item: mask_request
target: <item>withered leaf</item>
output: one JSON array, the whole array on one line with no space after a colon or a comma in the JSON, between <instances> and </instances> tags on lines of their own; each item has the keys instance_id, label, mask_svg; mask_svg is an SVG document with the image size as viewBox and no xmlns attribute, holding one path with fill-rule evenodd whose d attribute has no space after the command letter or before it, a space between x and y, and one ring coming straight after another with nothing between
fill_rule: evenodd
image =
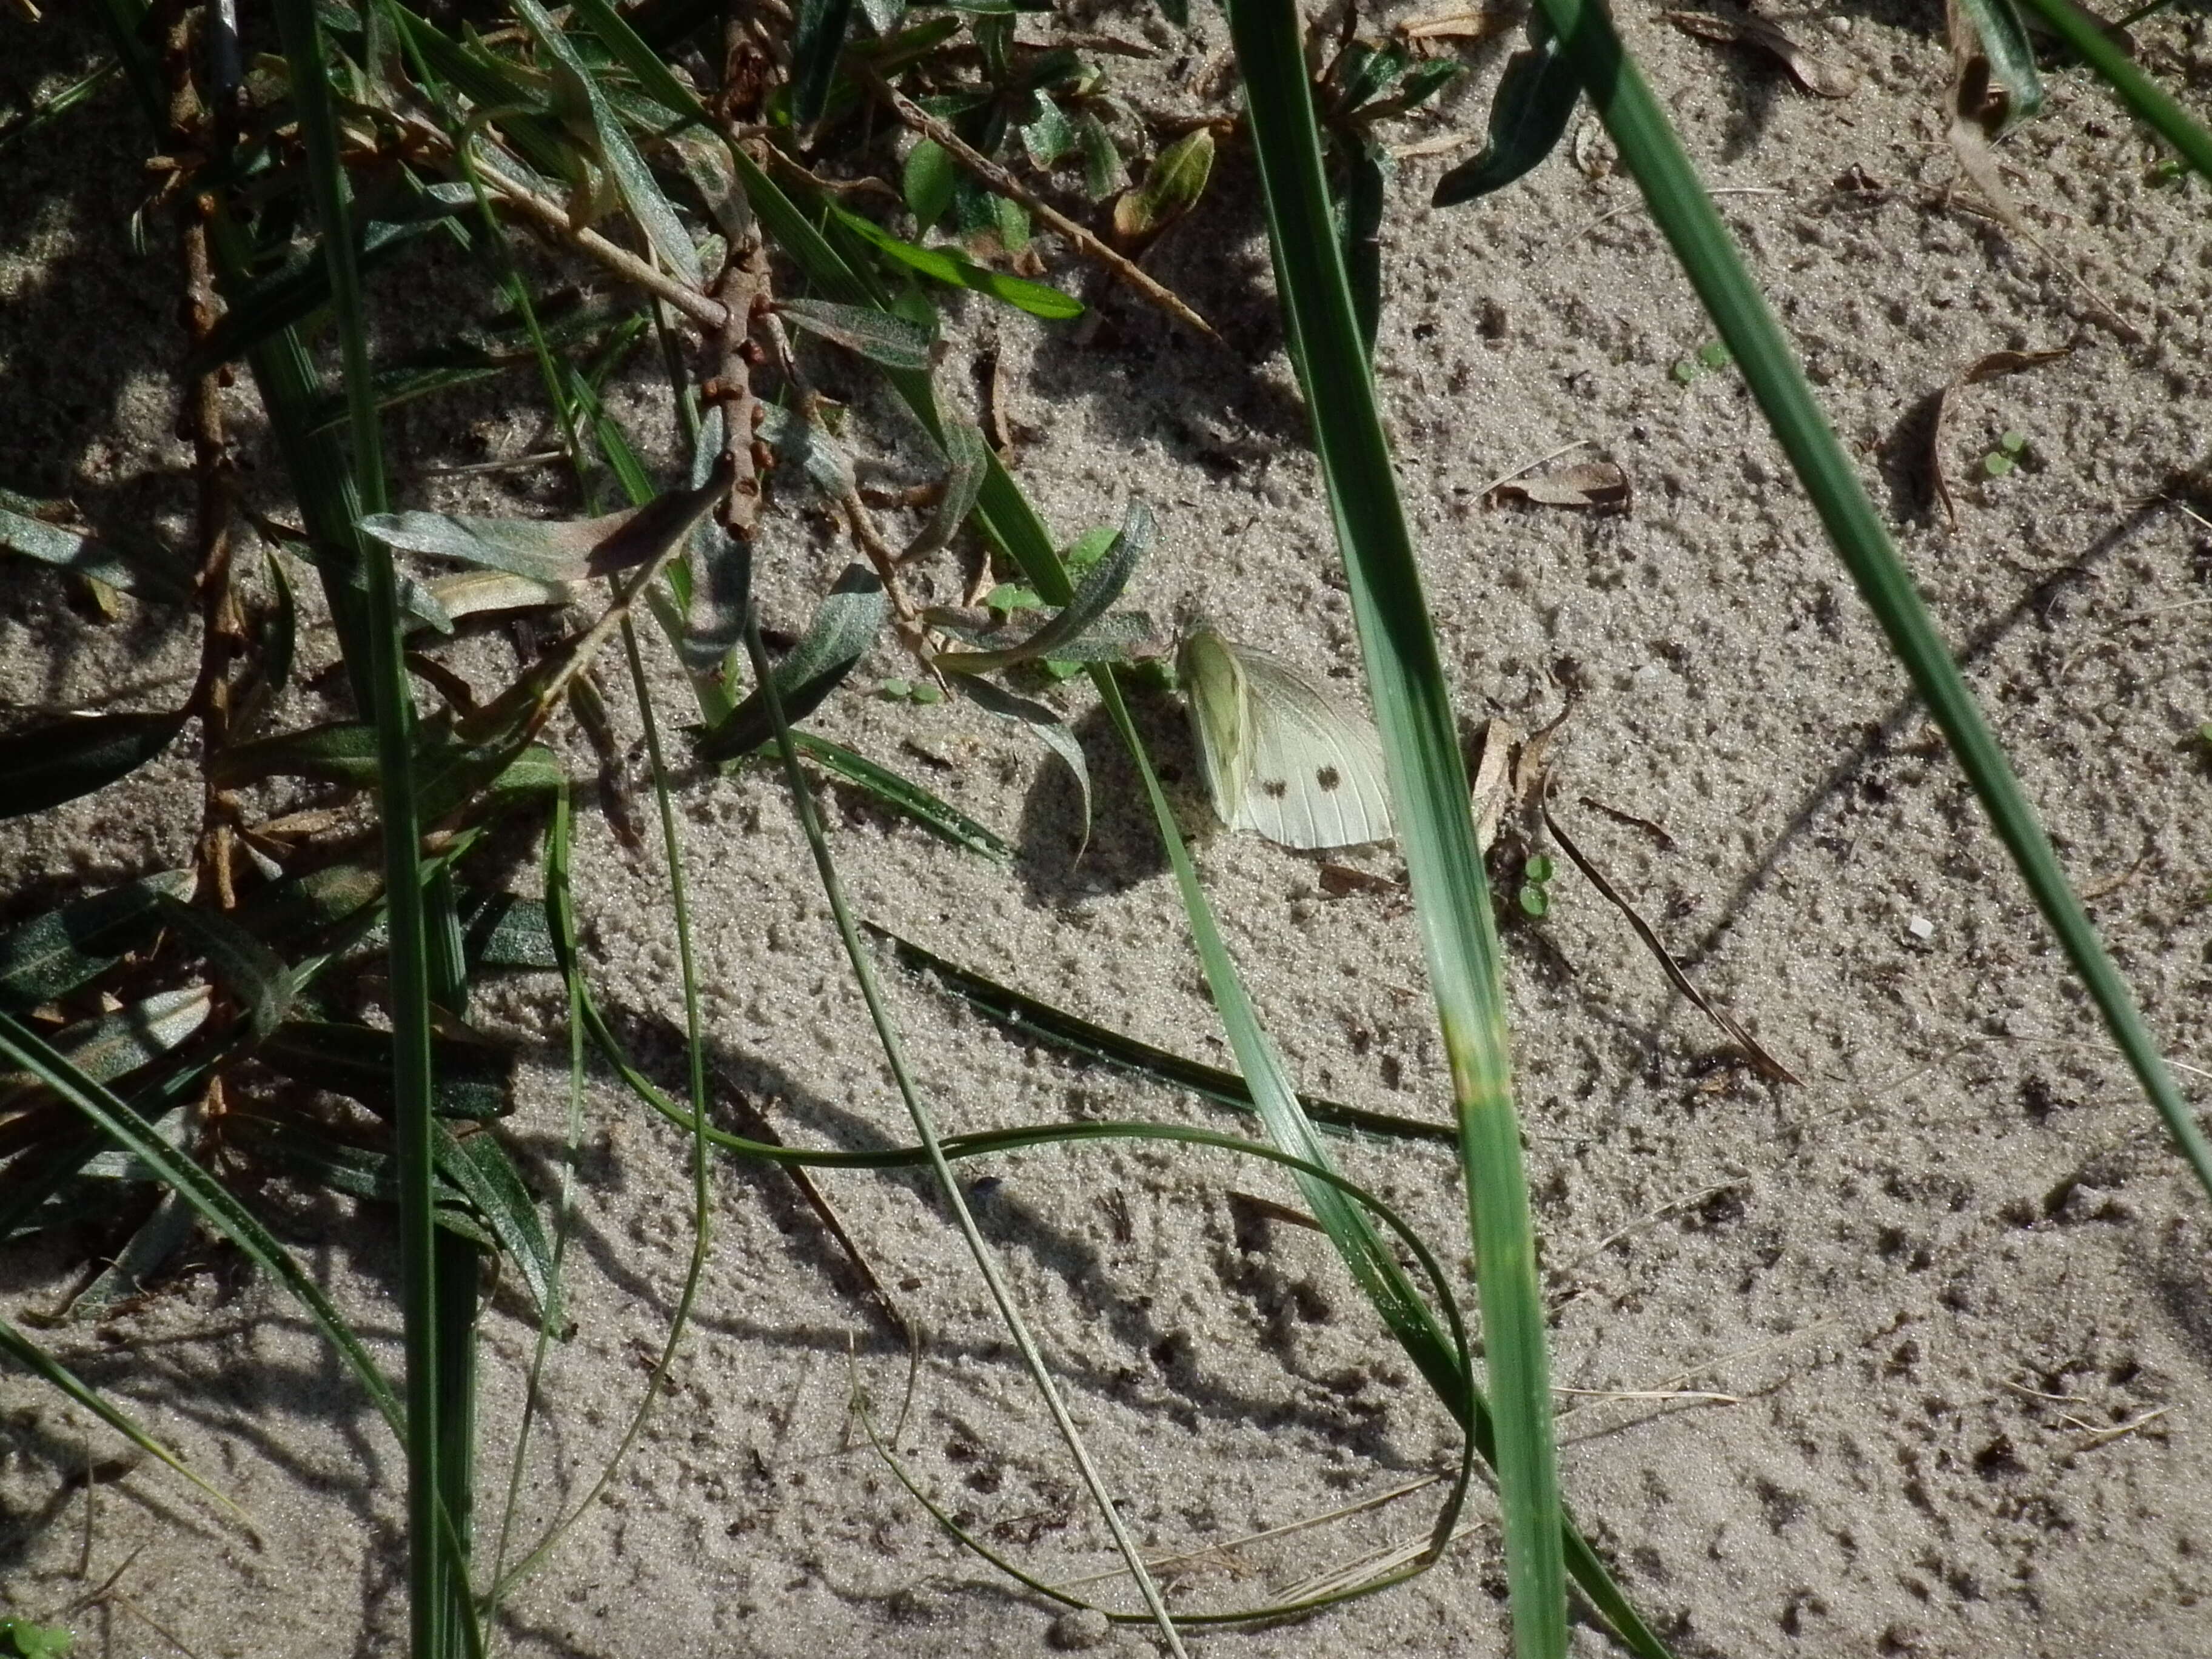
<instances>
[{"instance_id":1,"label":"withered leaf","mask_svg":"<svg viewBox=\"0 0 2212 1659\"><path fill-rule=\"evenodd\" d=\"M1530 504L1610 513L1626 513L1632 506L1632 490L1629 477L1618 465L1606 460L1579 463L1546 473L1510 480L1496 485L1490 493L1492 501L1515 501Z\"/></svg>"},{"instance_id":2,"label":"withered leaf","mask_svg":"<svg viewBox=\"0 0 2212 1659\"><path fill-rule=\"evenodd\" d=\"M1857 89L1858 72L1846 66L1828 64L1809 54L1777 25L1748 14L1684 10L1665 12L1666 20L1687 34L1717 42L1749 46L1777 61L1807 92L1828 99L1847 98Z\"/></svg>"}]
</instances>

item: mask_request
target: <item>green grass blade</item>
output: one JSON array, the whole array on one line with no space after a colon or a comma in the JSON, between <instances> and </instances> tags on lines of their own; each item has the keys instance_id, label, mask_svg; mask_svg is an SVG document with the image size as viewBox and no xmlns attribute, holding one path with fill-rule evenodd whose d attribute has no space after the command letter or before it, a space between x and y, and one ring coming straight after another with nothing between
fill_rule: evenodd
<instances>
[{"instance_id":1,"label":"green grass blade","mask_svg":"<svg viewBox=\"0 0 2212 1659\"><path fill-rule=\"evenodd\" d=\"M0 1350L127 1439L197 1486L252 1530L258 1531L251 1516L233 1500L185 1465L179 1456L6 1320L0 1317Z\"/></svg>"},{"instance_id":2,"label":"green grass blade","mask_svg":"<svg viewBox=\"0 0 2212 1659\"><path fill-rule=\"evenodd\" d=\"M1070 1053L1248 1112L1254 1109L1250 1088L1237 1073L1185 1058L1105 1028L965 969L886 930L864 924L871 933L889 945L901 966L927 979L1017 1036L1036 1039ZM1299 1105L1318 1127L1355 1135L1456 1145L1457 1133L1451 1126L1373 1112L1302 1094Z\"/></svg>"},{"instance_id":3,"label":"green grass blade","mask_svg":"<svg viewBox=\"0 0 2212 1659\"><path fill-rule=\"evenodd\" d=\"M1144 781L1217 1004L1248 1081L1273 1093L1277 1120L1290 1127L1303 1121L1219 936L1170 807L1109 669L1094 665L1091 677ZM996 456L990 453L975 514L978 526L993 547L1012 561L1047 605L1066 606L1074 589L1047 526ZM788 195L740 149L732 162L764 228L821 290L851 303L887 303L870 276L848 264ZM1409 1323L1395 1330L1449 1409L1468 1424L1478 1452L1494 1467L1496 1445L1486 1403L1456 1357L1423 1341L1411 1311L1419 1300L1408 1291ZM1579 1585L1634 1650L1650 1659L1667 1659L1667 1649L1637 1616L1585 1540L1561 1517L1560 1528L1567 1560ZM885 375L921 425L942 443L945 423L928 376L892 370ZM1348 1231L1338 1249L1364 1255L1379 1273L1395 1273L1397 1266L1378 1243L1364 1247L1356 1241L1364 1212L1347 1216L1322 1200ZM582 1005L587 1026L631 1085L643 1092L651 1087L620 1059L587 1000ZM947 1156L961 1156L964 1139L947 1140ZM753 1156L781 1156L781 1148L753 1152ZM1303 1142L1310 1133L1308 1126L1292 1132Z\"/></svg>"},{"instance_id":4,"label":"green grass blade","mask_svg":"<svg viewBox=\"0 0 2212 1659\"><path fill-rule=\"evenodd\" d=\"M404 665L395 574L388 551L362 546L354 521L343 528L364 581L363 659L354 665L378 730L394 1054L393 1152L399 1176L403 1316L406 1349L410 1621L414 1659L444 1659L471 1619L465 1559L454 1559L451 1525L441 1498L448 1484L441 1469L449 1436L440 1418L448 1396L436 1270L440 1252L434 1212L434 1102L430 1053L430 941L422 890L413 756L413 710ZM276 10L291 82L341 342L353 453L352 482L361 511L378 514L387 507L364 307L320 26L312 0L278 0ZM333 516L349 503L325 501Z\"/></svg>"},{"instance_id":5,"label":"green grass blade","mask_svg":"<svg viewBox=\"0 0 2212 1659\"><path fill-rule=\"evenodd\" d=\"M1896 551L1844 449L1826 422L1783 331L1766 306L1673 129L1597 0L1540 0L1650 211L1728 346L1844 562L1949 745L2034 899L2141 1084L2208 1194L2212 1193L2212 1148L2184 1101L2124 983L2069 884L2052 847Z\"/></svg>"},{"instance_id":6,"label":"green grass blade","mask_svg":"<svg viewBox=\"0 0 2212 1659\"><path fill-rule=\"evenodd\" d=\"M1230 16L1265 194L1282 302L1298 340L1306 398L1342 549L1456 1102L1477 1260L1516 1647L1524 1659L1557 1659L1566 1645L1562 1527L1541 1297L1514 1109L1498 950L1457 732L1330 213L1296 8L1290 0L1231 0Z\"/></svg>"},{"instance_id":7,"label":"green grass blade","mask_svg":"<svg viewBox=\"0 0 2212 1659\"><path fill-rule=\"evenodd\" d=\"M2021 0L2038 12L2044 22L2117 90L2138 118L2155 129L2200 175L2212 180L2212 133L2191 117L2179 101L2143 72L2099 26L2094 16L2068 0Z\"/></svg>"},{"instance_id":8,"label":"green grass blade","mask_svg":"<svg viewBox=\"0 0 2212 1659\"><path fill-rule=\"evenodd\" d=\"M404 1417L397 1397L362 1343L318 1285L240 1200L197 1163L171 1147L152 1124L106 1087L88 1079L27 1028L0 1012L0 1059L32 1073L192 1202L204 1218L282 1283L341 1353L396 1435L404 1439Z\"/></svg>"}]
</instances>

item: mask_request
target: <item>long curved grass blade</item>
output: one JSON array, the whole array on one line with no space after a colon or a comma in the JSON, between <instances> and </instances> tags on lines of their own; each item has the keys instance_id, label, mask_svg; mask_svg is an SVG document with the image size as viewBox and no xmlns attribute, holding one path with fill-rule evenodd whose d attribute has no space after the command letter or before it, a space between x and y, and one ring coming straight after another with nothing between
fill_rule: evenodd
<instances>
[{"instance_id":1,"label":"long curved grass blade","mask_svg":"<svg viewBox=\"0 0 2212 1659\"><path fill-rule=\"evenodd\" d=\"M2130 1066L2202 1186L2212 1194L2212 1147L2180 1093L2130 993L2068 880L2055 850L1906 571L1845 452L1823 416L1790 345L1758 289L1662 110L1597 0L1540 0L1658 225L1713 320L1849 572L1956 757L2041 912Z\"/></svg>"},{"instance_id":2,"label":"long curved grass blade","mask_svg":"<svg viewBox=\"0 0 2212 1659\"><path fill-rule=\"evenodd\" d=\"M1304 393L1343 555L1457 1109L1480 1285L1516 1650L1525 1659L1556 1659L1566 1650L1565 1565L1544 1315L1513 1104L1499 955L1457 729L1332 222L1294 0L1230 0L1230 17L1265 195L1281 301L1297 342Z\"/></svg>"},{"instance_id":3,"label":"long curved grass blade","mask_svg":"<svg viewBox=\"0 0 2212 1659\"><path fill-rule=\"evenodd\" d=\"M1254 1109L1251 1091L1239 1074L1186 1058L1103 1027L979 975L884 929L864 922L866 931L890 945L900 965L931 981L1013 1033L1033 1037L1077 1055L1248 1112ZM1317 1126L1358 1136L1457 1145L1457 1132L1453 1127L1359 1109L1302 1093L1298 1103Z\"/></svg>"},{"instance_id":4,"label":"long curved grass blade","mask_svg":"<svg viewBox=\"0 0 2212 1659\"><path fill-rule=\"evenodd\" d=\"M695 288L702 281L697 255L689 235L589 69L553 18L534 0L510 0L515 11L546 50L555 67L556 86L564 96L577 99L597 140L601 157L629 208L667 269Z\"/></svg>"},{"instance_id":5,"label":"long curved grass blade","mask_svg":"<svg viewBox=\"0 0 2212 1659\"><path fill-rule=\"evenodd\" d=\"M74 714L0 738L0 819L38 812L109 786L160 756L181 732L189 711L171 713Z\"/></svg>"},{"instance_id":6,"label":"long curved grass blade","mask_svg":"<svg viewBox=\"0 0 2212 1659\"><path fill-rule=\"evenodd\" d=\"M1015 848L1001 836L923 787L844 746L811 732L796 733L800 751L834 775L853 783L946 841L1000 863L1012 862Z\"/></svg>"},{"instance_id":7,"label":"long curved grass blade","mask_svg":"<svg viewBox=\"0 0 2212 1659\"><path fill-rule=\"evenodd\" d=\"M396 1100L392 1150L399 1174L401 1270L408 1407L402 1433L407 1450L410 1630L413 1659L445 1659L458 1636L476 1646L465 1557L457 1550L441 1494L447 1483L440 1472L447 1435L441 1417L447 1358L440 1354L433 1127L428 927L425 912L414 765L414 710L403 660L396 575L389 553L362 545L356 522L388 507L364 306L321 27L312 0L278 0L274 9L288 65L338 329L350 417L353 467L321 478L294 474L313 528L319 519L339 537L343 560L362 579L352 667L357 692L379 730L380 816L385 859ZM281 423L285 410L272 401L270 415Z\"/></svg>"},{"instance_id":8,"label":"long curved grass blade","mask_svg":"<svg viewBox=\"0 0 2212 1659\"><path fill-rule=\"evenodd\" d=\"M1274 1101L1277 1121L1299 1121L1296 1101L1259 1025L1219 934L1174 817L1111 672L1094 666L1091 678L1144 782L1217 1005L1247 1080ZM886 305L886 297L865 270L851 265L783 191L740 149L732 150L732 164L762 224L820 289L843 301ZM975 515L986 539L1012 560L1048 605L1067 605L1074 589L1046 525L995 455L990 455ZM1486 1401L1448 1349L1427 1340L1421 1318L1404 1311L1419 1302L1409 1288L1395 1302L1406 1323L1391 1327L1446 1407L1468 1425L1478 1454L1495 1467L1497 1449ZM1587 1541L1561 1517L1561 1543L1575 1583L1632 1650L1647 1659L1668 1659L1668 1649L1638 1616ZM944 424L928 376L888 371L886 377L926 430L939 437ZM1360 1243L1364 1212L1353 1212L1342 1252L1364 1255L1379 1274L1403 1276L1370 1229ZM653 1100L652 1087L623 1060L587 999L580 1001L588 1028L634 1089ZM710 1130L716 1144L771 1158L791 1155L755 1142L738 1146ZM868 1154L823 1154L841 1167L865 1167ZM949 1156L957 1155L971 1142L957 1137L945 1142ZM1308 1126L1292 1130L1292 1139L1312 1145ZM1283 61L1300 61L1294 44ZM1209 1132L1192 1130L1188 1137L1203 1139Z\"/></svg>"},{"instance_id":9,"label":"long curved grass blade","mask_svg":"<svg viewBox=\"0 0 2212 1659\"><path fill-rule=\"evenodd\" d=\"M190 1158L171 1147L153 1125L106 1087L84 1076L40 1038L5 1013L0 1013L0 1057L32 1073L191 1200L202 1217L284 1285L353 1370L395 1434L405 1438L400 1403L365 1347L313 1279L230 1191Z\"/></svg>"},{"instance_id":10,"label":"long curved grass blade","mask_svg":"<svg viewBox=\"0 0 2212 1659\"><path fill-rule=\"evenodd\" d=\"M2068 0L2021 0L2037 12L2045 25L2116 89L2138 118L2154 128L2199 174L2212 180L2212 132L2189 115L2180 103L2137 67L2084 9Z\"/></svg>"},{"instance_id":11,"label":"long curved grass blade","mask_svg":"<svg viewBox=\"0 0 2212 1659\"><path fill-rule=\"evenodd\" d=\"M27 1337L12 1323L0 1316L0 1350L137 1446L194 1485L252 1530L259 1532L251 1516L229 1498L186 1466L179 1455Z\"/></svg>"}]
</instances>

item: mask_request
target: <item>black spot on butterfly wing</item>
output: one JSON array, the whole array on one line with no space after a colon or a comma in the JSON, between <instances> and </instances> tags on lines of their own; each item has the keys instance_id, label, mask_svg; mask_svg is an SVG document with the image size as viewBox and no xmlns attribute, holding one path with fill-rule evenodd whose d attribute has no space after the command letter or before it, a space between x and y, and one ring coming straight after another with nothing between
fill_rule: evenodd
<instances>
[{"instance_id":1,"label":"black spot on butterfly wing","mask_svg":"<svg viewBox=\"0 0 2212 1659\"><path fill-rule=\"evenodd\" d=\"M1333 765L1324 765L1316 771L1316 780L1318 786L1323 792L1334 792L1340 787L1343 780L1337 768Z\"/></svg>"},{"instance_id":2,"label":"black spot on butterfly wing","mask_svg":"<svg viewBox=\"0 0 2212 1659\"><path fill-rule=\"evenodd\" d=\"M1288 785L1285 781L1278 779L1262 780L1260 787L1270 799L1281 799L1288 794Z\"/></svg>"}]
</instances>

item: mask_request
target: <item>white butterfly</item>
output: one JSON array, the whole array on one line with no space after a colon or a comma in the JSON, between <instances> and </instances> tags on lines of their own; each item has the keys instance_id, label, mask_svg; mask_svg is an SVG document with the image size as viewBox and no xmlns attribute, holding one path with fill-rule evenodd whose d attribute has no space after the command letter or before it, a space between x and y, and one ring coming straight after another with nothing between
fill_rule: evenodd
<instances>
[{"instance_id":1,"label":"white butterfly","mask_svg":"<svg viewBox=\"0 0 2212 1659\"><path fill-rule=\"evenodd\" d=\"M1213 810L1223 823L1300 850L1334 848L1385 840L1392 835L1384 763L1378 733L1364 716L1344 707L1285 663L1201 626L1187 636L1178 653L1178 676L1187 697Z\"/></svg>"}]
</instances>

